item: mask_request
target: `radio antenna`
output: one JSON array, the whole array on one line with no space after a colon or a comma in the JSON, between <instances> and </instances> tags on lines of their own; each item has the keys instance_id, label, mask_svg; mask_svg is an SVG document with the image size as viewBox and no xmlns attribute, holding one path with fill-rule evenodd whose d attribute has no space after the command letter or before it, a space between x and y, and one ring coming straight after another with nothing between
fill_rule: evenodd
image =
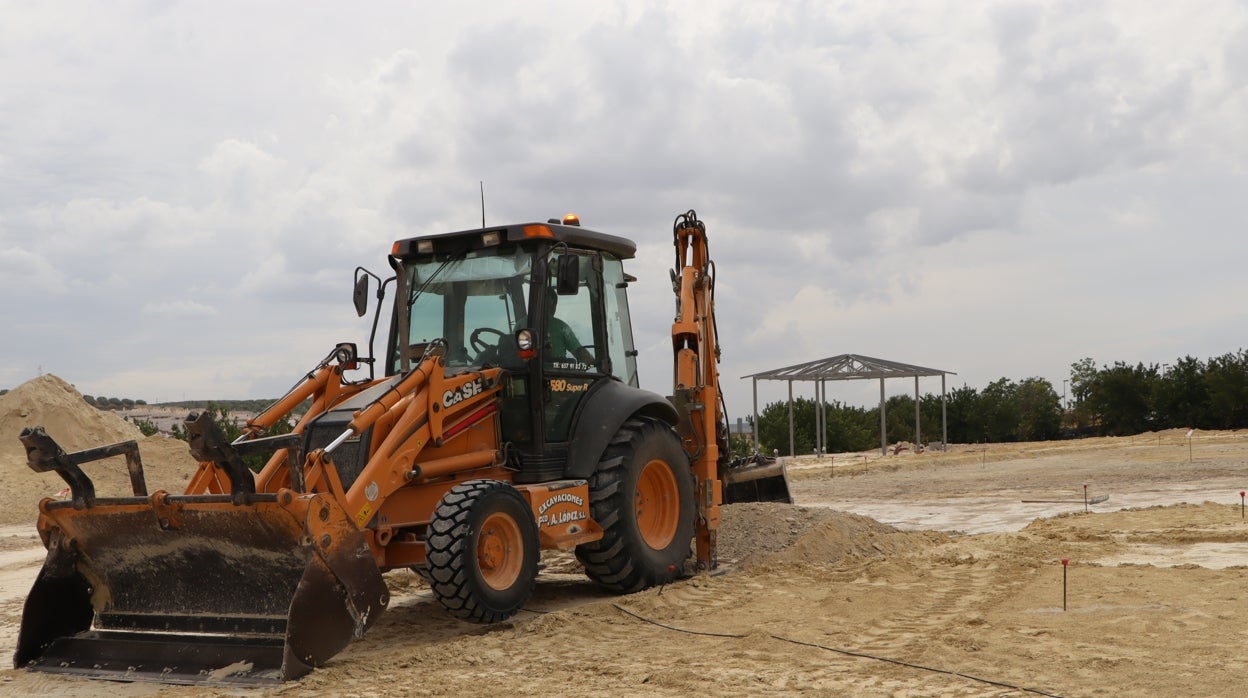
<instances>
[{"instance_id":1,"label":"radio antenna","mask_svg":"<svg viewBox=\"0 0 1248 698\"><path fill-rule=\"evenodd\" d=\"M482 222L482 229L486 228L484 194L483 181L479 181L480 191L481 204Z\"/></svg>"}]
</instances>

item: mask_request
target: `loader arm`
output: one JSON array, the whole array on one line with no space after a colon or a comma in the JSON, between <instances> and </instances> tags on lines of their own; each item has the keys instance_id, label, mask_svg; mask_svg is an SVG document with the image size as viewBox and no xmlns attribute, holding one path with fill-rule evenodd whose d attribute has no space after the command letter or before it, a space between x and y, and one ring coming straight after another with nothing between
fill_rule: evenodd
<instances>
[{"instance_id":1,"label":"loader arm","mask_svg":"<svg viewBox=\"0 0 1248 698\"><path fill-rule=\"evenodd\" d=\"M360 391L366 385L347 382L343 377L343 372L357 367L356 347L351 343L344 343L338 345L281 398L247 422L241 435L233 442L232 446L259 452L264 451L263 444L251 442L263 441L265 432L280 421L289 420L297 407L310 398L312 404L291 430L295 435L302 434L307 424L335 403ZM285 446L274 449L267 463L254 478L256 491L274 493L285 486L300 492L305 491L300 469L302 458L299 448ZM185 490L186 494L228 494L231 490L229 471L211 458L197 458L201 464Z\"/></svg>"},{"instance_id":2,"label":"loader arm","mask_svg":"<svg viewBox=\"0 0 1248 698\"><path fill-rule=\"evenodd\" d=\"M447 376L445 362L438 351L429 351L405 373L356 386L344 384L339 375L349 362L320 366L286 396L248 424L252 428L232 444L239 449L266 438L258 435L304 400L311 397L312 406L293 429L301 437L311 422L331 410L351 409L350 419L327 445L296 458L297 448L277 450L256 478L258 492L276 492L286 486L301 492L330 494L369 538L377 565L387 569L384 536L380 542L370 529L370 520L385 507L391 495L409 485L499 464L500 458L496 437L472 442L454 437L497 417L502 370L489 368ZM348 440L372 431L372 447L360 472L344 485L334 461L334 453ZM202 463L201 468L230 473L229 462ZM403 511L397 519L410 521L414 517Z\"/></svg>"},{"instance_id":3,"label":"loader arm","mask_svg":"<svg viewBox=\"0 0 1248 698\"><path fill-rule=\"evenodd\" d=\"M493 367L446 377L443 357L426 354L416 366L366 407L356 411L341 435L324 449L324 456L330 456L344 440L362 434L371 427L384 426L379 432L380 440L371 453L367 464L344 495L343 505L360 529L366 528L374 515L384 507L389 497L403 487L438 476L451 475L492 465L500 460L495 429L491 429L484 448L476 448L465 440L454 440L467 429L497 417L502 370ZM383 549L377 544L375 550L378 564L385 566ZM427 453L435 454L428 461L421 458Z\"/></svg>"}]
</instances>

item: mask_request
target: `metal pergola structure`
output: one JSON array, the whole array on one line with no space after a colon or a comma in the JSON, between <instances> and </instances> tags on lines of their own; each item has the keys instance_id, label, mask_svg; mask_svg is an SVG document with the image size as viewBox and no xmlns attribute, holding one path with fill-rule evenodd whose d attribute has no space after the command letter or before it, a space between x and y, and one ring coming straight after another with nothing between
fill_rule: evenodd
<instances>
[{"instance_id":1,"label":"metal pergola structure","mask_svg":"<svg viewBox=\"0 0 1248 698\"><path fill-rule=\"evenodd\" d=\"M880 400L879 405L882 454L887 455L887 433L885 407L885 379L914 377L915 391L915 445L920 444L920 416L919 378L940 376L942 405L942 445L947 451L947 408L946 375L958 375L954 372L851 354L844 354L788 367L775 369L745 376L753 381L754 448L760 448L758 433L758 380L788 381L790 456L795 456L795 433L793 409L793 381L814 381L816 390L816 448L822 454L826 446L826 382L839 380L878 379L880 384Z\"/></svg>"}]
</instances>

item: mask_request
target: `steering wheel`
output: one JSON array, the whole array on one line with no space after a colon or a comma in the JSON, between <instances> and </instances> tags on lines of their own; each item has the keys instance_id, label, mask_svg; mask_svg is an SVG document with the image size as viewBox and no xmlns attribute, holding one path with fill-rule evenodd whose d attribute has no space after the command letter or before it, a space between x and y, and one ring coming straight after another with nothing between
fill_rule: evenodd
<instances>
[{"instance_id":1,"label":"steering wheel","mask_svg":"<svg viewBox=\"0 0 1248 698\"><path fill-rule=\"evenodd\" d=\"M472 331L469 339L469 343L472 348L478 355L490 349L494 349L502 338L506 336L504 332L490 327L481 327ZM493 344L488 343L480 337L483 333L496 335L497 337Z\"/></svg>"}]
</instances>

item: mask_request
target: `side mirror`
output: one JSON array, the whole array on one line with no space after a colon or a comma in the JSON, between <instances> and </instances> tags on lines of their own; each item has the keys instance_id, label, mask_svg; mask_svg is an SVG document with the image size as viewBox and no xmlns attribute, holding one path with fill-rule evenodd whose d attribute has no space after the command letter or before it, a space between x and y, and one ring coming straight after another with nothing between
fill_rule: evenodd
<instances>
[{"instance_id":1,"label":"side mirror","mask_svg":"<svg viewBox=\"0 0 1248 698\"><path fill-rule=\"evenodd\" d=\"M579 291L579 257L572 254L565 254L558 259L557 278L556 290L558 295L576 295Z\"/></svg>"},{"instance_id":2,"label":"side mirror","mask_svg":"<svg viewBox=\"0 0 1248 698\"><path fill-rule=\"evenodd\" d=\"M361 268L357 268L353 292L353 301L358 316L363 317L367 312L368 307L369 285L369 273Z\"/></svg>"}]
</instances>

